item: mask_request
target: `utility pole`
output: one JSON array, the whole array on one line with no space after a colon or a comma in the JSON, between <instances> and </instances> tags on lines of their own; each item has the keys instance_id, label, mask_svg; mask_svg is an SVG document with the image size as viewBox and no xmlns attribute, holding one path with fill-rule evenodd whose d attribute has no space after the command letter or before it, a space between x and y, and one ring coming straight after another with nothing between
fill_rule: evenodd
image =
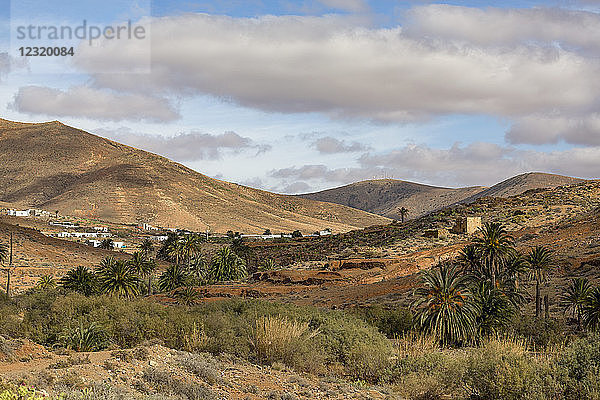
<instances>
[{"instance_id":1,"label":"utility pole","mask_svg":"<svg viewBox=\"0 0 600 400\"><path fill-rule=\"evenodd\" d=\"M7 282L6 291L7 297L10 297L10 287L11 273L11 269L13 261L13 234L11 231L10 236L10 246L9 261L9 265L7 269Z\"/></svg>"}]
</instances>

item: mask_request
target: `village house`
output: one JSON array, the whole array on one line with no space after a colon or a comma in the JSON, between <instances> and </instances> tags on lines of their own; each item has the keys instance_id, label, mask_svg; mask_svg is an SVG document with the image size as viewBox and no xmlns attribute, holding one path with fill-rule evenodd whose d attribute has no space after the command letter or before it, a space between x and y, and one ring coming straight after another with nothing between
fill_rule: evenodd
<instances>
[{"instance_id":1,"label":"village house","mask_svg":"<svg viewBox=\"0 0 600 400\"><path fill-rule=\"evenodd\" d=\"M12 216L22 217L26 217L30 215L30 211L28 210L23 210L7 209L6 212L7 215Z\"/></svg>"},{"instance_id":2,"label":"village house","mask_svg":"<svg viewBox=\"0 0 600 400\"><path fill-rule=\"evenodd\" d=\"M98 246L99 248L102 242L103 241L91 239L93 240L89 240L86 242L87 244L97 248ZM113 247L113 248L118 249L124 248L126 247L124 243L125 242L118 241L114 241L113 243L112 241Z\"/></svg>"}]
</instances>

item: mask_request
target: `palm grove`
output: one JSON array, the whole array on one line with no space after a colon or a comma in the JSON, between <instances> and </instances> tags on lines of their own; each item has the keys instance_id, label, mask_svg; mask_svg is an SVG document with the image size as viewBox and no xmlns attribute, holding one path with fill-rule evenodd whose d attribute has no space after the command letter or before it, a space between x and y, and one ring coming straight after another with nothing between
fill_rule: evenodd
<instances>
[{"instance_id":1,"label":"palm grove","mask_svg":"<svg viewBox=\"0 0 600 400\"><path fill-rule=\"evenodd\" d=\"M548 274L555 265L552 253L547 247L537 246L523 254L516 250L513 238L501 224L492 222L484 224L470 245L465 246L457 259L437 266L422 273L422 286L414 291L413 311L415 328L430 334L443 344L449 346L473 344L486 337L501 331L509 325L513 316L520 313L527 300L527 292L523 289L522 280L529 280L535 283L535 317L541 319L543 310L548 319L548 295L542 295L542 289ZM163 292L171 292L179 302L189 305L196 303L199 295L193 287L220 282L245 279L247 272L245 262L238 254L242 254L245 247L236 238L231 246L221 247L211 259L202 254L203 237L195 234L170 235L156 253L151 240L144 240L128 261L107 257L94 269L80 266L70 270L60 281L61 287L85 295L102 294L125 298L132 298L143 294L152 295L154 287ZM561 306L578 328L594 330L600 328L600 287L593 287L587 279L579 278L571 281L559 298ZM55 286L53 278L45 275L38 281L38 288L45 289ZM153 281L157 268L157 260L168 262L169 266ZM6 247L0 247L0 261L6 257Z\"/></svg>"},{"instance_id":2,"label":"palm grove","mask_svg":"<svg viewBox=\"0 0 600 400\"><path fill-rule=\"evenodd\" d=\"M542 295L542 287L550 270L556 266L551 251L543 246L537 246L522 254L515 249L514 239L500 223L486 223L471 244L464 247L457 259L450 263L443 263L422 274L423 285L415 290L415 300L412 305L417 326L437 339L443 344L452 346L474 343L488 336L498 333L509 325L512 317L520 312L527 299L521 283L522 278L535 282L535 316L540 319L543 308L547 319L549 314L548 295ZM593 330L600 328L600 287L594 287L583 277L571 281L560 297L560 305L577 323L578 327Z\"/></svg>"},{"instance_id":3,"label":"palm grove","mask_svg":"<svg viewBox=\"0 0 600 400\"><path fill-rule=\"evenodd\" d=\"M104 258L94 270L81 266L68 271L60 281L60 285L66 289L75 291L88 296L94 294L103 294L129 298L145 294L151 295L155 286L162 292L175 291L175 296L185 303L194 303L197 295L193 287L218 282L243 279L246 275L245 262L228 247L221 248L211 259L207 259L201 252L203 240L201 236L194 234L176 235L172 233L154 255L154 246L150 240L144 240L129 260L120 260L110 257ZM156 283L152 282L157 266L157 259L169 262L169 266L160 274ZM38 285L51 285L45 276Z\"/></svg>"}]
</instances>

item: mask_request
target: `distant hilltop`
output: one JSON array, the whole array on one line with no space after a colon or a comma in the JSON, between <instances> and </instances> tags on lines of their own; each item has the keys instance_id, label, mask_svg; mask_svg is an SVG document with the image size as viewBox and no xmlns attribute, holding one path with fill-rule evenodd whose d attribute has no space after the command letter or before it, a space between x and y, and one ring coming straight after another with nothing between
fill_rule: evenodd
<instances>
[{"instance_id":1,"label":"distant hilltop","mask_svg":"<svg viewBox=\"0 0 600 400\"><path fill-rule=\"evenodd\" d=\"M482 197L508 197L521 194L532 189L552 188L582 182L583 179L545 173L533 172L519 175L506 180L491 187L478 186L461 188L443 188L394 179L368 180L318 192L298 195L302 198L329 202L347 206L395 219L401 219L399 209L403 207L409 210L405 218L415 218L457 203L470 202Z\"/></svg>"}]
</instances>

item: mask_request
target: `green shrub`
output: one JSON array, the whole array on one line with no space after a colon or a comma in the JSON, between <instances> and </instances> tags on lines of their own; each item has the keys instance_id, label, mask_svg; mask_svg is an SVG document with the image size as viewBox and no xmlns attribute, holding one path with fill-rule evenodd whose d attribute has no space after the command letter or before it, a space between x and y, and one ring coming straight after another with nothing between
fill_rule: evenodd
<instances>
[{"instance_id":1,"label":"green shrub","mask_svg":"<svg viewBox=\"0 0 600 400\"><path fill-rule=\"evenodd\" d=\"M380 305L371 306L360 308L356 310L357 315L364 319L369 324L378 328L380 332L390 338L398 337L412 329L413 325L413 316L409 309L401 308L385 308Z\"/></svg>"},{"instance_id":2,"label":"green shrub","mask_svg":"<svg viewBox=\"0 0 600 400\"><path fill-rule=\"evenodd\" d=\"M74 350L80 352L90 352L102 350L106 345L106 334L100 326L94 322L93 322L88 325L82 323L78 326L67 330L61 335L60 339L61 343L65 348Z\"/></svg>"},{"instance_id":3,"label":"green shrub","mask_svg":"<svg viewBox=\"0 0 600 400\"><path fill-rule=\"evenodd\" d=\"M507 330L511 335L527 339L529 343L537 350L545 348L549 346L557 345L564 341L566 328L563 320L552 318L548 319L536 318L524 315L516 315L513 319Z\"/></svg>"},{"instance_id":4,"label":"green shrub","mask_svg":"<svg viewBox=\"0 0 600 400\"><path fill-rule=\"evenodd\" d=\"M557 356L556 362L556 366L558 373L563 373L562 377L565 387L565 398L571 399L596 398L600 398L600 335L595 334L588 337L578 339L563 347Z\"/></svg>"},{"instance_id":5,"label":"green shrub","mask_svg":"<svg viewBox=\"0 0 600 400\"><path fill-rule=\"evenodd\" d=\"M11 306L10 313L24 312L23 321L15 321L17 331L36 342L50 346L68 343L65 333L83 333L93 324L102 329L106 343L111 343L123 348L132 348L148 340L158 340L170 348L209 352L214 354L227 353L258 362L265 360L250 341L256 321L264 317L284 316L290 321L294 321L319 334L297 346L295 351L286 355L284 361L297 369L317 372L328 366L339 365L342 373L352 378L373 381L379 381L386 372L392 352L391 342L375 328L356 316L340 311L280 304L251 299L233 299L192 306L164 305L149 299L138 298L130 300L104 296L86 296L75 293L61 295L55 291L32 293L19 298L16 306Z\"/></svg>"},{"instance_id":6,"label":"green shrub","mask_svg":"<svg viewBox=\"0 0 600 400\"><path fill-rule=\"evenodd\" d=\"M547 358L543 356L538 356L528 353L525 344L509 340L494 340L486 341L482 347L470 350L467 360L467 366L463 380L463 384L467 388L471 399L502 399L509 400L532 399L551 399L560 398L560 389L554 378Z\"/></svg>"}]
</instances>

